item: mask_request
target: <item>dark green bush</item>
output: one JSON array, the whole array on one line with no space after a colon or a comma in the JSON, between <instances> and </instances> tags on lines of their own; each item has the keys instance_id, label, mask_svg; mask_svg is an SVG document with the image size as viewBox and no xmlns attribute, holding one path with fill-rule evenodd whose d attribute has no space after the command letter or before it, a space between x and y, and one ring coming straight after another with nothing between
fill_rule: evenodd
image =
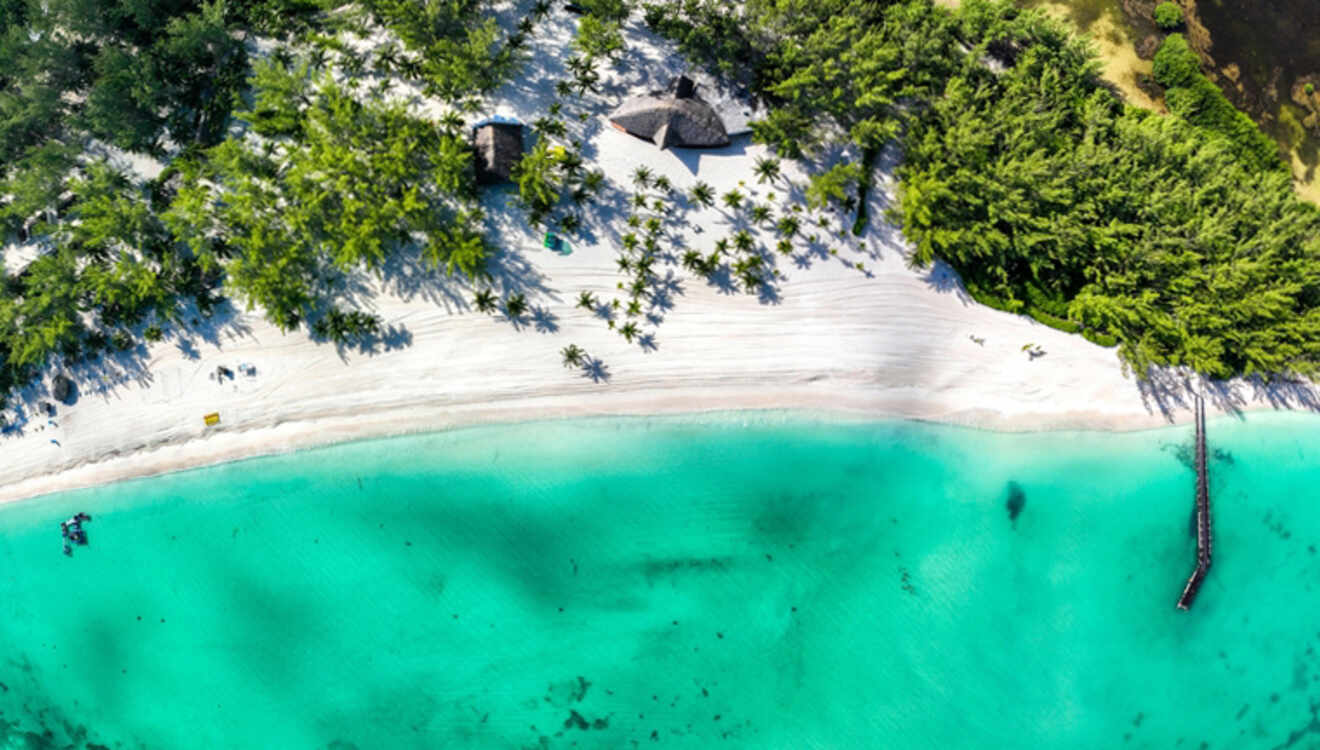
<instances>
[{"instance_id":1,"label":"dark green bush","mask_svg":"<svg viewBox=\"0 0 1320 750\"><path fill-rule=\"evenodd\" d=\"M1079 333L1082 329L1079 324L1069 320L1052 315L1039 308L1029 306L1023 311L1031 318L1052 328L1071 334Z\"/></svg>"},{"instance_id":2,"label":"dark green bush","mask_svg":"<svg viewBox=\"0 0 1320 750\"><path fill-rule=\"evenodd\" d=\"M1259 129L1249 117L1235 108L1218 87L1201 73L1199 57L1181 34L1171 34L1160 46L1153 63L1153 77L1165 90L1165 101L1169 110L1197 126L1222 136L1237 156L1258 170L1281 170L1285 167L1279 156L1277 144Z\"/></svg>"},{"instance_id":3,"label":"dark green bush","mask_svg":"<svg viewBox=\"0 0 1320 750\"><path fill-rule=\"evenodd\" d=\"M1001 297L983 289L968 280L965 285L969 295L977 302L988 307L1005 312L1016 314L1020 313L1023 303L1017 300Z\"/></svg>"},{"instance_id":4,"label":"dark green bush","mask_svg":"<svg viewBox=\"0 0 1320 750\"><path fill-rule=\"evenodd\" d=\"M1166 0L1157 5L1154 11L1154 20L1159 27L1167 31L1174 29L1182 25L1183 21L1183 13L1181 7L1170 0Z\"/></svg>"},{"instance_id":5,"label":"dark green bush","mask_svg":"<svg viewBox=\"0 0 1320 750\"><path fill-rule=\"evenodd\" d=\"M1100 346L1110 348L1115 347L1119 344L1119 340L1114 336L1096 329L1086 328L1081 331L1081 335L1087 340Z\"/></svg>"}]
</instances>

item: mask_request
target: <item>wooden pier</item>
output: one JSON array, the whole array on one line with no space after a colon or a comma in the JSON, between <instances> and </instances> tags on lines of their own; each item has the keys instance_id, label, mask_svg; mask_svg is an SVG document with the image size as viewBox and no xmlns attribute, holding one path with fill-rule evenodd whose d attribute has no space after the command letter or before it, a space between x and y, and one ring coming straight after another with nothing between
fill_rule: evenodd
<instances>
[{"instance_id":1,"label":"wooden pier","mask_svg":"<svg viewBox=\"0 0 1320 750\"><path fill-rule=\"evenodd\" d=\"M1211 512L1208 488L1208 474L1205 423L1205 411L1203 399L1197 395L1195 402L1195 468L1197 476L1196 483L1196 520L1197 550L1196 565L1177 603L1178 608L1184 610L1189 609L1206 577L1211 565L1213 542L1211 520Z\"/></svg>"}]
</instances>

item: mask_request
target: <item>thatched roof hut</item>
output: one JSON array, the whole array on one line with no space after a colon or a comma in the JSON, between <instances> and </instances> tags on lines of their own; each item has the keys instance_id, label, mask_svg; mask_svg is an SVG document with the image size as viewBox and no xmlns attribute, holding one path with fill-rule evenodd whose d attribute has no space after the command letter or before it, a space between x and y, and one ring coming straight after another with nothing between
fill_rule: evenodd
<instances>
[{"instance_id":1,"label":"thatched roof hut","mask_svg":"<svg viewBox=\"0 0 1320 750\"><path fill-rule=\"evenodd\" d=\"M652 141L661 148L678 147L698 148L727 146L730 141L722 119L710 105L696 95L694 82L681 75L671 85L669 90L641 95L625 101L611 117L610 122L618 129L640 138Z\"/></svg>"},{"instance_id":2,"label":"thatched roof hut","mask_svg":"<svg viewBox=\"0 0 1320 750\"><path fill-rule=\"evenodd\" d=\"M479 184L494 184L509 181L515 164L520 160L523 151L522 128L521 124L506 122L488 122L475 128L473 140L476 153L476 177Z\"/></svg>"}]
</instances>

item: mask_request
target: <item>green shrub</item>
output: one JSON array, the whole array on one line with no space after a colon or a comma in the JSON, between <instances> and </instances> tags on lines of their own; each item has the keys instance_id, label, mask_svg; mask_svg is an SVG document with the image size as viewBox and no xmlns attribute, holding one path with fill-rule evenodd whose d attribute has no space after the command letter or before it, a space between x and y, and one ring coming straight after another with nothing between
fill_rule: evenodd
<instances>
[{"instance_id":1,"label":"green shrub","mask_svg":"<svg viewBox=\"0 0 1320 750\"><path fill-rule=\"evenodd\" d=\"M1165 102L1170 111L1196 126L1223 137L1235 155L1253 168L1263 170L1281 170L1285 168L1279 156L1277 144L1259 129L1249 117L1235 108L1218 87L1201 73L1199 57L1181 34L1171 34L1161 45L1154 59L1152 72L1155 79L1165 90Z\"/></svg>"},{"instance_id":2,"label":"green shrub","mask_svg":"<svg viewBox=\"0 0 1320 750\"><path fill-rule=\"evenodd\" d=\"M1309 96L1314 94L1315 90L1315 85L1309 82L1304 85L1303 89L1305 93Z\"/></svg>"},{"instance_id":3,"label":"green shrub","mask_svg":"<svg viewBox=\"0 0 1320 750\"><path fill-rule=\"evenodd\" d=\"M1157 51L1153 61L1152 72L1154 78L1162 86L1166 88L1189 85L1194 79L1201 75L1199 58L1181 34L1173 34L1166 38Z\"/></svg>"},{"instance_id":4,"label":"green shrub","mask_svg":"<svg viewBox=\"0 0 1320 750\"><path fill-rule=\"evenodd\" d=\"M1120 343L1116 336L1094 329L1088 328L1081 331L1081 335L1087 340L1100 346L1110 348L1115 347Z\"/></svg>"},{"instance_id":5,"label":"green shrub","mask_svg":"<svg viewBox=\"0 0 1320 750\"><path fill-rule=\"evenodd\" d=\"M1070 334L1074 334L1078 333L1082 330L1080 325L1072 321L1052 315L1036 307L1029 306L1023 311L1031 318L1050 327Z\"/></svg>"},{"instance_id":6,"label":"green shrub","mask_svg":"<svg viewBox=\"0 0 1320 750\"><path fill-rule=\"evenodd\" d=\"M1004 298L982 289L968 280L965 284L968 294L978 303L1000 311L1016 314L1021 311L1023 303L1014 299Z\"/></svg>"},{"instance_id":7,"label":"green shrub","mask_svg":"<svg viewBox=\"0 0 1320 750\"><path fill-rule=\"evenodd\" d=\"M576 0L576 4L584 10L587 16L594 17L605 21L620 22L626 19L630 14L629 4L624 0Z\"/></svg>"},{"instance_id":8,"label":"green shrub","mask_svg":"<svg viewBox=\"0 0 1320 750\"><path fill-rule=\"evenodd\" d=\"M1057 318L1067 318L1067 300L1057 295L1048 293L1036 285L1029 283L1024 285L1027 303L1030 307L1041 311Z\"/></svg>"},{"instance_id":9,"label":"green shrub","mask_svg":"<svg viewBox=\"0 0 1320 750\"><path fill-rule=\"evenodd\" d=\"M1154 12L1154 20L1159 27L1167 31L1174 29L1182 25L1183 21L1183 15L1181 7L1170 0L1166 0L1155 7Z\"/></svg>"}]
</instances>

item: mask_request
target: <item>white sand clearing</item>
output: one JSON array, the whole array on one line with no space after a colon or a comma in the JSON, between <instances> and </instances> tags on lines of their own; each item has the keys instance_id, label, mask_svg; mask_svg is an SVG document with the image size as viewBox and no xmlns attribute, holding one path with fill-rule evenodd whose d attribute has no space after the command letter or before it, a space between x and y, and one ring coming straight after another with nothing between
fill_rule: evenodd
<instances>
[{"instance_id":1,"label":"white sand clearing","mask_svg":"<svg viewBox=\"0 0 1320 750\"><path fill-rule=\"evenodd\" d=\"M1157 426L1188 417L1187 385L1175 380L1148 387L1124 376L1115 352L1022 318L974 304L946 269L918 273L905 267L902 235L879 217L893 193L890 163L874 194L871 230L857 243L834 242L778 261L782 276L771 299L731 293L672 266L677 283L648 310L659 322L641 320L647 342L629 344L594 313L574 307L580 290L608 299L616 294L615 252L625 213L589 211L583 236L570 239L572 254L563 257L541 249L539 235L522 227L522 211L506 207L507 189L488 194L492 230L504 252L495 266L498 290L525 290L533 311L517 323L471 310L471 289L402 262L365 300L392 328L370 354L314 342L303 332L283 334L254 314L233 316L210 340L162 341L144 356L73 372L81 395L51 421L34 413L44 393L26 393L27 423L0 441L0 501L331 442L487 422L596 415L656 414L741 409L798 409L859 417L905 417L1011 430L1070 428L1131 429ZM627 205L634 167L644 164L683 191L699 177L723 193L742 182L762 200L775 191L777 215L788 202L785 182L757 186L751 168L764 151L742 139L720 151L665 151L609 128L597 114L579 123L589 167L603 168L613 185L608 205ZM533 119L548 104L570 22L562 19L540 40L533 75L510 85L492 111ZM613 79L593 110L602 113L631 91L659 87L681 64L646 34L634 28L624 71ZM708 249L732 224L724 210L677 211L665 246ZM1308 387L1256 389L1240 382L1220 387L1212 401L1241 409L1315 402ZM558 351L572 342L585 349L597 368L564 369ZM221 383L213 378L221 364L236 374ZM202 415L216 412L221 423L206 428ZM1029 342L1045 353L1034 357L1021 349ZM239 371L243 362L256 367L254 377ZM773 233L762 230L760 239L773 247Z\"/></svg>"}]
</instances>

